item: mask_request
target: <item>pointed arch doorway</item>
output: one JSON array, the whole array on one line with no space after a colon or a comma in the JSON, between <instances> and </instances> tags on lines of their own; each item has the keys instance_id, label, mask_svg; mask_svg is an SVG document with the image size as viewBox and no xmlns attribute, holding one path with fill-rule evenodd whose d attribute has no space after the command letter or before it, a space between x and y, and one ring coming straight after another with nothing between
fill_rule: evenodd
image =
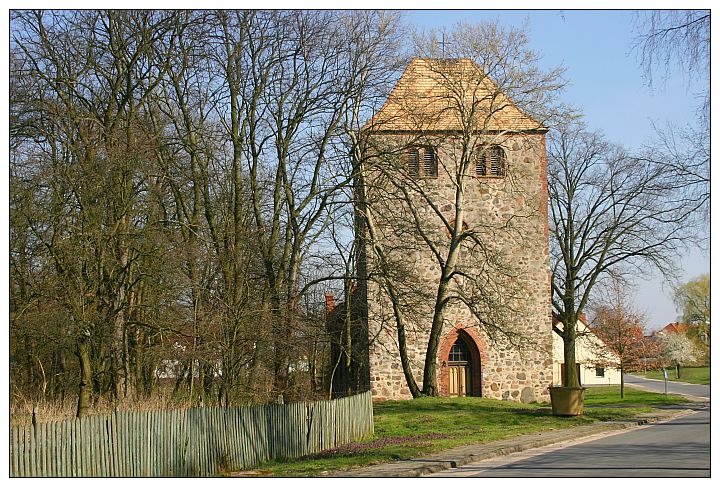
<instances>
[{"instance_id":1,"label":"pointed arch doorway","mask_svg":"<svg viewBox=\"0 0 720 487\"><path fill-rule=\"evenodd\" d=\"M466 332L459 330L455 339L449 350L446 363L447 369L447 393L450 397L481 396L481 357L478 349L474 341Z\"/></svg>"}]
</instances>

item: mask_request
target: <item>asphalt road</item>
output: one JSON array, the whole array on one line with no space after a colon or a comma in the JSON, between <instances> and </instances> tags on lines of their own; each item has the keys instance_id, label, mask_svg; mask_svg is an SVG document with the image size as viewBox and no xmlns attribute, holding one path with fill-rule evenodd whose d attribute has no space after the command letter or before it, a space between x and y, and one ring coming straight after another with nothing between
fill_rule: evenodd
<instances>
[{"instance_id":1,"label":"asphalt road","mask_svg":"<svg viewBox=\"0 0 720 487\"><path fill-rule=\"evenodd\" d=\"M693 399L705 401L710 401L710 385L691 384L667 380L667 392L670 394L676 394L688 396ZM625 374L625 384L631 386L656 392L664 393L664 380L654 380L628 374ZM675 372L669 369L668 375Z\"/></svg>"},{"instance_id":2,"label":"asphalt road","mask_svg":"<svg viewBox=\"0 0 720 487\"><path fill-rule=\"evenodd\" d=\"M589 441L578 440L572 444L555 445L470 464L431 475L431 477L653 477L710 477L710 420L708 406L694 405L696 411L672 421L650 425L609 435Z\"/></svg>"}]
</instances>

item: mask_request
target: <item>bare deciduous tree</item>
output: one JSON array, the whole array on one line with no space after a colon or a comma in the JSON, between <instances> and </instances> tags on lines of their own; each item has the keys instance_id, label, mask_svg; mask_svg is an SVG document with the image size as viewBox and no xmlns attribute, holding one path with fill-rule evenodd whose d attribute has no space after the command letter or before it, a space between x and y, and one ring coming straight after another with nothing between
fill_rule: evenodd
<instances>
[{"instance_id":1,"label":"bare deciduous tree","mask_svg":"<svg viewBox=\"0 0 720 487\"><path fill-rule=\"evenodd\" d=\"M552 136L548 147L551 239L553 308L564 329L554 329L563 337L567 387L579 387L575 364L576 323L580 314L584 312L596 285L613 272L620 273L634 269L642 273L653 267L668 277L674 274L678 254L687 244L687 222L697 208L696 201L675 189L683 185L684 173L642 157L634 157L623 149L610 145L600 134L585 131L582 125L572 124L561 128Z\"/></svg>"},{"instance_id":2,"label":"bare deciduous tree","mask_svg":"<svg viewBox=\"0 0 720 487\"><path fill-rule=\"evenodd\" d=\"M695 123L680 126L672 120L655 128L655 140L646 149L644 156L658 164L664 164L673 169L683 173L682 186L675 189L692 197L703 211L698 213L705 222L709 216L710 150L710 12L706 10L653 10L638 12L635 25L637 33L633 46L648 83L652 87L658 74L662 80L677 70L684 72L688 87L695 83L701 91L695 95L699 100ZM702 225L690 233L694 237L707 235L706 225Z\"/></svg>"},{"instance_id":3,"label":"bare deciduous tree","mask_svg":"<svg viewBox=\"0 0 720 487\"><path fill-rule=\"evenodd\" d=\"M37 203L48 212L49 219L36 219L37 213L25 213L35 238L40 240L54 263L60 280L56 296L62 300L73 322L71 334L77 337L77 353L81 366L81 389L78 415L87 410L90 387L98 394L112 387L116 398L134 395L135 383L130 365L132 323L139 306L140 288L145 276L138 268L148 249L142 245L152 227L143 220L141 208L152 189L146 186L149 148L141 115L143 103L164 75L165 65L160 51L171 28L170 14L161 12L15 12L13 43L38 86L33 93L44 94L35 104L39 134L28 159L37 164L38 185L46 187ZM107 345L110 349L109 358L101 348ZM30 208L21 204L20 212Z\"/></svg>"},{"instance_id":4,"label":"bare deciduous tree","mask_svg":"<svg viewBox=\"0 0 720 487\"><path fill-rule=\"evenodd\" d=\"M328 270L308 263L310 257L336 262L322 246L335 208L348 204L347 191L355 168L348 156L358 121L378 97L377 88L388 75L383 70L397 44L398 15L375 12L297 11L17 11L12 14L11 118L11 235L12 367L17 392L43 396L46 390L73 393L80 381L79 414L84 414L95 400L111 396L115 402L150 395L160 380L157 370L174 369L175 393L208 402L259 402L286 391L306 367L319 369L321 344L327 341L317 307L317 285L334 280L350 282L351 276L338 267ZM308 381L298 379L293 395L305 395ZM67 358L76 353L77 366Z\"/></svg>"},{"instance_id":5,"label":"bare deciduous tree","mask_svg":"<svg viewBox=\"0 0 720 487\"><path fill-rule=\"evenodd\" d=\"M665 71L666 75L677 67L684 71L689 81L698 79L705 81L709 75L710 61L710 12L706 10L650 10L638 12L635 24L637 35L632 46L636 52L648 82L652 84L658 70ZM705 94L704 107L709 109L709 89Z\"/></svg>"}]
</instances>

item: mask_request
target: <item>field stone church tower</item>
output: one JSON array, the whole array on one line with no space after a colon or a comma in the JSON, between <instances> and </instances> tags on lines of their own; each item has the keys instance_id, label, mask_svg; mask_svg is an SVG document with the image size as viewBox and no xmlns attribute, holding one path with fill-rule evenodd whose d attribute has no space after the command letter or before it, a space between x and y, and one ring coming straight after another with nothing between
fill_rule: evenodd
<instances>
[{"instance_id":1,"label":"field stone church tower","mask_svg":"<svg viewBox=\"0 0 720 487\"><path fill-rule=\"evenodd\" d=\"M545 127L519 109L472 60L413 59L381 109L364 128L372 155L365 160L361 178L362 192L357 209L360 247L358 288L354 298L362 303L359 318L367 335L362 370L375 400L411 398L399 356L400 340L396 318L400 312L405 320L404 337L409 363L420 388L441 268L439 263L446 256L458 205L463 206L463 230L472 233L459 252L458 273L453 279L437 354L436 373L439 394L449 396L469 395L526 402L549 399L547 388L552 382L552 345L548 235L547 162L545 148ZM496 326L511 330L521 347L516 346L501 333L492 334ZM464 191L458 197L459 180ZM390 293L396 294L396 307Z\"/></svg>"}]
</instances>

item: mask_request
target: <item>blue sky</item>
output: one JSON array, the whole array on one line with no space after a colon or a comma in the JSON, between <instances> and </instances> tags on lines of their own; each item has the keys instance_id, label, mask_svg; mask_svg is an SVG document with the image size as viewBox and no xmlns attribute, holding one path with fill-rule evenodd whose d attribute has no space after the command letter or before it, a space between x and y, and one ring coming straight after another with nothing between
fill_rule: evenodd
<instances>
[{"instance_id":1,"label":"blue sky","mask_svg":"<svg viewBox=\"0 0 720 487\"><path fill-rule=\"evenodd\" d=\"M518 27L526 26L531 48L543 55L543 66L549 68L561 65L566 68L566 77L570 83L564 97L565 101L581 108L590 129L601 129L610 141L630 147L638 147L648 142L653 135L652 122L662 125L669 120L682 125L691 122L695 113L697 84L689 87L685 75L680 72L671 73L665 82L656 82L654 88L649 88L631 45L635 35L633 11L603 10L599 11L581 10L560 11L540 10L485 11L479 10L423 10L405 12L407 21L421 29L451 27L459 21L473 22L498 20L501 24ZM677 312L672 302L672 290L658 276L638 276L635 304L648 316L648 328L655 329L676 320ZM680 278L686 280L711 270L707 252L694 251L680 258L684 271Z\"/></svg>"}]
</instances>

